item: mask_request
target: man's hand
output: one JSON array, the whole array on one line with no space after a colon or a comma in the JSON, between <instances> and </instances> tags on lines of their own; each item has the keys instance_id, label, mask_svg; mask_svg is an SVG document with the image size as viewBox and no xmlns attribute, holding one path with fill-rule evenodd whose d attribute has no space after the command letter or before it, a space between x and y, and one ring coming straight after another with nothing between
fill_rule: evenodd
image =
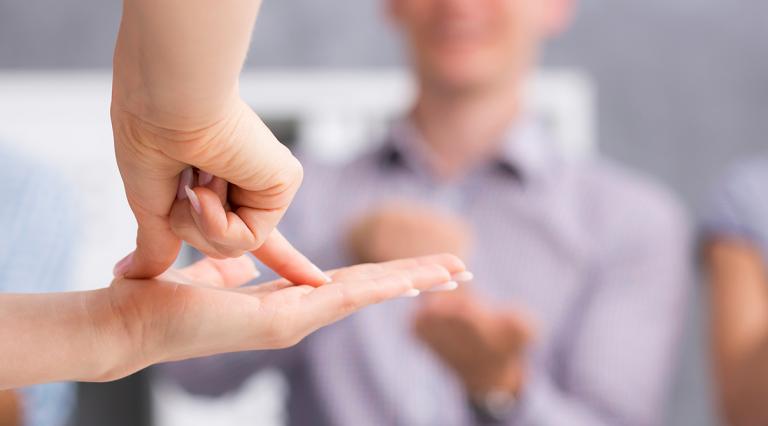
<instances>
[{"instance_id":1,"label":"man's hand","mask_svg":"<svg viewBox=\"0 0 768 426\"><path fill-rule=\"evenodd\" d=\"M461 219L424 206L402 203L385 206L360 219L352 228L348 236L349 247L358 262L380 262L404 257L421 256L433 253L451 253L464 258L470 249L471 241L470 227Z\"/></svg>"},{"instance_id":2,"label":"man's hand","mask_svg":"<svg viewBox=\"0 0 768 426\"><path fill-rule=\"evenodd\" d=\"M470 396L477 397L500 391L512 394L518 394L525 379L525 353L533 338L533 330L530 322L521 315L512 310L496 310L486 306L469 293L465 288L451 294L438 294L430 295L423 300L423 304L414 319L414 328L416 333L460 378Z\"/></svg>"}]
</instances>

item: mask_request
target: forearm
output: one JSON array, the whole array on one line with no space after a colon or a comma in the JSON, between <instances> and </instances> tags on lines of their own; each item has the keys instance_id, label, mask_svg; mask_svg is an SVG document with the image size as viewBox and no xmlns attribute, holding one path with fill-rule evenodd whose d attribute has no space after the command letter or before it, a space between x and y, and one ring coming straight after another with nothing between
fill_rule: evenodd
<instances>
[{"instance_id":1,"label":"forearm","mask_svg":"<svg viewBox=\"0 0 768 426\"><path fill-rule=\"evenodd\" d=\"M15 388L38 383L58 381L96 381L112 379L115 373L127 365L126 361L135 350L131 351L124 332L108 311L110 306L106 289L88 292L56 293L30 295L22 294L0 294L0 341L4 347L0 351L0 389Z\"/></svg>"},{"instance_id":2,"label":"forearm","mask_svg":"<svg viewBox=\"0 0 768 426\"><path fill-rule=\"evenodd\" d=\"M758 424L765 424L768 420L768 408L765 403L765 396L768 392L768 339L765 339L760 346L736 367L732 377L728 377L726 383L722 383L726 387L725 398L725 413L730 423L736 426Z\"/></svg>"},{"instance_id":3,"label":"forearm","mask_svg":"<svg viewBox=\"0 0 768 426\"><path fill-rule=\"evenodd\" d=\"M0 391L0 426L12 426L21 425L22 409L19 394L11 390L6 391Z\"/></svg>"},{"instance_id":4,"label":"forearm","mask_svg":"<svg viewBox=\"0 0 768 426\"><path fill-rule=\"evenodd\" d=\"M121 25L114 60L114 87L113 100L119 103L119 107L142 117L152 117L156 125L164 127L208 126L216 116L220 116L237 95L237 80L246 56L252 30L261 0L125 0Z\"/></svg>"}]
</instances>

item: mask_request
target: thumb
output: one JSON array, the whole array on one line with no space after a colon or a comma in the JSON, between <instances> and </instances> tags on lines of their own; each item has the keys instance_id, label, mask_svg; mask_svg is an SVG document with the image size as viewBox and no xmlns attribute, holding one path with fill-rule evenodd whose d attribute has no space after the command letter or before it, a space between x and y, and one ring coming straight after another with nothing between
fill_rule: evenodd
<instances>
[{"instance_id":1,"label":"thumb","mask_svg":"<svg viewBox=\"0 0 768 426\"><path fill-rule=\"evenodd\" d=\"M176 259L181 247L181 241L172 231L167 221L159 217L138 218L138 229L136 243L136 250L115 265L114 272L115 277L123 277L131 279L143 279L156 277L170 268Z\"/></svg>"}]
</instances>

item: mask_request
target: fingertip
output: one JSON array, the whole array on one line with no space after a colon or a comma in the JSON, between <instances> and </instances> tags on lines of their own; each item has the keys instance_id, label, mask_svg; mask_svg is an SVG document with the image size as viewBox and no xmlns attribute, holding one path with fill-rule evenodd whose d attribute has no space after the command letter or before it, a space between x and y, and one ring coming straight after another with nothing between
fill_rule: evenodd
<instances>
[{"instance_id":1,"label":"fingertip","mask_svg":"<svg viewBox=\"0 0 768 426\"><path fill-rule=\"evenodd\" d=\"M173 260L164 262L156 260L146 261L139 250L131 254L127 260L125 259L118 263L113 270L115 278L138 279L147 279L154 278L162 274L171 267Z\"/></svg>"},{"instance_id":2,"label":"fingertip","mask_svg":"<svg viewBox=\"0 0 768 426\"><path fill-rule=\"evenodd\" d=\"M116 263L113 269L113 276L116 278L122 278L130 271L134 255L133 251L126 256L122 259Z\"/></svg>"},{"instance_id":3,"label":"fingertip","mask_svg":"<svg viewBox=\"0 0 768 426\"><path fill-rule=\"evenodd\" d=\"M200 200L196 193L187 185L184 189L186 195L194 212L198 215L202 215L202 209L201 205Z\"/></svg>"},{"instance_id":4,"label":"fingertip","mask_svg":"<svg viewBox=\"0 0 768 426\"><path fill-rule=\"evenodd\" d=\"M180 175L177 193L177 197L179 200L183 200L187 198L188 194L186 188L192 185L194 176L193 168L187 166Z\"/></svg>"},{"instance_id":5,"label":"fingertip","mask_svg":"<svg viewBox=\"0 0 768 426\"><path fill-rule=\"evenodd\" d=\"M444 258L444 265L452 274L461 272L467 269L465 262L459 257L453 254L446 253L442 255Z\"/></svg>"},{"instance_id":6,"label":"fingertip","mask_svg":"<svg viewBox=\"0 0 768 426\"><path fill-rule=\"evenodd\" d=\"M295 284L309 285L313 287L319 287L332 282L331 278L305 256L295 248L275 229L269 236L264 244L258 249L253 252L254 255L279 275Z\"/></svg>"}]
</instances>

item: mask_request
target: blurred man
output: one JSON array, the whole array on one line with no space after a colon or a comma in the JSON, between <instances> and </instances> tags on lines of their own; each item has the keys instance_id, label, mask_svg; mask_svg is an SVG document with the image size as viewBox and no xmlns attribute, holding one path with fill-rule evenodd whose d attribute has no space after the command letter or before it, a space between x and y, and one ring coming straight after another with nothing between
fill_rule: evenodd
<instances>
[{"instance_id":1,"label":"blurred man","mask_svg":"<svg viewBox=\"0 0 768 426\"><path fill-rule=\"evenodd\" d=\"M0 199L14 201L0 203L0 288L0 292L33 293L64 291L71 290L73 274L72 268L74 256L76 213L68 190L61 182L60 177L19 157L4 146L0 144ZM28 387L17 391L0 391L0 426L65 426L75 403L75 386L70 383L55 383Z\"/></svg>"},{"instance_id":2,"label":"blurred man","mask_svg":"<svg viewBox=\"0 0 768 426\"><path fill-rule=\"evenodd\" d=\"M710 212L705 223L704 236L704 256L711 290L712 322L712 340L714 347L715 375L719 383L721 408L730 425L760 425L768 423L768 408L765 403L768 395L768 159L763 158L745 163L735 168L719 186Z\"/></svg>"},{"instance_id":3,"label":"blurred man","mask_svg":"<svg viewBox=\"0 0 768 426\"><path fill-rule=\"evenodd\" d=\"M665 394L672 371L676 341L683 321L688 273L688 233L686 220L677 202L654 184L602 159L579 160L563 157L544 128L524 110L521 96L543 40L565 28L572 11L570 0L389 0L390 14L408 42L419 87L417 102L408 116L395 125L381 147L339 170L307 169L308 179L283 229L309 253L328 267L352 261L374 261L444 250L469 257L476 279L456 294L433 294L422 303L411 301L377 307L317 334L292 351L238 355L171 366L167 370L192 392L215 394L234 388L259 367L276 366L286 371L291 391L288 408L291 425L439 425L502 424L571 425L649 425L662 423Z\"/></svg>"}]
</instances>

